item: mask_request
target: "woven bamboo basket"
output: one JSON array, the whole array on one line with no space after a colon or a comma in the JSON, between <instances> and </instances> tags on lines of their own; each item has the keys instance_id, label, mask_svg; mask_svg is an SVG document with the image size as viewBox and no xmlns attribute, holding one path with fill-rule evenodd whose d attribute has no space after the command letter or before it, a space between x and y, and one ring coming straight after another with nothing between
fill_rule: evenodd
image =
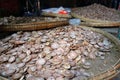
<instances>
[{"instance_id":1,"label":"woven bamboo basket","mask_svg":"<svg viewBox=\"0 0 120 80\"><path fill-rule=\"evenodd\" d=\"M62 14L52 13L42 12L41 15L46 16L57 17L70 18L71 18L71 15L69 14Z\"/></svg>"},{"instance_id":2,"label":"woven bamboo basket","mask_svg":"<svg viewBox=\"0 0 120 80\"><path fill-rule=\"evenodd\" d=\"M68 21L66 20L62 21L58 21L46 22L41 22L27 23L16 24L10 25L1 25L0 27L0 31L22 31L20 30L25 31L38 30L43 29L47 29L56 27L60 26L64 26L68 24Z\"/></svg>"},{"instance_id":3,"label":"woven bamboo basket","mask_svg":"<svg viewBox=\"0 0 120 80\"><path fill-rule=\"evenodd\" d=\"M83 16L78 14L76 11L86 10L86 11L88 14L85 15L91 14L89 15L93 16L92 15L95 17L94 15L96 14L89 13L89 11L88 9L88 13L87 11L87 7L89 9L89 7L92 12L92 9L94 13L94 10L93 10L95 6L99 11L104 11L100 9L104 9L109 11L111 9L109 8L108 8L102 5L98 4L96 4L96 3L85 7L82 7L72 8L72 10L71 14L73 17L81 19L83 21L85 21L81 24L84 25L98 27L111 27L116 26L114 27L119 26L120 26L120 20L118 19L117 21L113 21L98 19L92 19L88 17L86 17L83 15ZM116 13L113 13L119 15L120 13L120 11L115 10L114 12ZM109 14L111 13L107 13L105 14ZM98 16L101 17L103 16ZM81 13L83 14L85 13Z\"/></svg>"},{"instance_id":4,"label":"woven bamboo basket","mask_svg":"<svg viewBox=\"0 0 120 80\"><path fill-rule=\"evenodd\" d=\"M120 47L120 42L117 38L110 34L106 32L99 29L87 27L85 26L78 26L84 29L92 30L93 31L101 34L106 37L112 42L113 42L118 52L117 53L113 53L111 56L110 54L111 58L109 58L115 60L114 61L114 62L110 64L112 65L107 65L105 70L103 71L97 71L100 73L97 73L93 76L86 80L109 80L116 76L116 75L120 73L120 49L119 45ZM4 77L0 76L0 80L10 80ZM100 65L96 65L97 64L99 63L94 63L96 64L92 65L92 67L96 67ZM110 61L109 59L107 60ZM99 64L101 65L103 64Z\"/></svg>"},{"instance_id":5,"label":"woven bamboo basket","mask_svg":"<svg viewBox=\"0 0 120 80\"><path fill-rule=\"evenodd\" d=\"M114 54L115 55L117 56L118 55L119 57L117 60L114 64L113 62L113 66L112 64L111 67L110 67L104 71L99 73L100 74L97 74L94 76L88 79L91 80L109 80L113 78L119 74L120 72L120 56L119 56L120 54L120 46L119 48L120 44L120 41L115 37L109 33L105 31L103 31L99 29L87 27L83 26L82 28L91 30L99 33L103 35L113 42L116 46L118 50L118 54ZM112 55L111 54L111 56L112 56ZM102 64L101 63L101 65L102 65Z\"/></svg>"},{"instance_id":6,"label":"woven bamboo basket","mask_svg":"<svg viewBox=\"0 0 120 80\"><path fill-rule=\"evenodd\" d=\"M73 12L71 14L73 17L81 19L81 20L85 22L81 23L83 25L88 26L101 27L111 27L116 26L114 27L120 26L120 21L109 21L101 20L91 19L80 16Z\"/></svg>"}]
</instances>

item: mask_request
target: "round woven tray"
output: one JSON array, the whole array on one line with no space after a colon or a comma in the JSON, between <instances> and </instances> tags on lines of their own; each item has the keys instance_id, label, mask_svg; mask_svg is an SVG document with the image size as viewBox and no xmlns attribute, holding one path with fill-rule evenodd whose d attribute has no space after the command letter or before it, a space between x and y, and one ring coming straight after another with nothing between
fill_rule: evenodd
<instances>
[{"instance_id":1,"label":"round woven tray","mask_svg":"<svg viewBox=\"0 0 120 80\"><path fill-rule=\"evenodd\" d=\"M41 15L46 16L57 17L70 18L71 18L71 15L69 14L62 14L52 13L42 12Z\"/></svg>"},{"instance_id":2,"label":"round woven tray","mask_svg":"<svg viewBox=\"0 0 120 80\"><path fill-rule=\"evenodd\" d=\"M101 27L111 27L115 26L116 28L116 26L120 26L120 21L109 21L99 20L91 19L80 16L77 14L73 12L71 14L73 17L81 19L83 21L85 21L81 24L84 25L88 26Z\"/></svg>"},{"instance_id":3,"label":"round woven tray","mask_svg":"<svg viewBox=\"0 0 120 80\"><path fill-rule=\"evenodd\" d=\"M108 68L103 71L99 71L99 74L95 74L95 76L93 76L87 80L107 80L111 79L116 76L116 75L120 73L120 49L119 45L120 47L120 42L117 38L110 34L106 32L99 29L87 27L85 26L78 26L84 29L92 30L93 31L101 34L107 38L113 43L114 43L116 48L117 48L118 52L117 53L113 53L111 56L111 59L115 58L113 59L115 59L114 63L110 63L113 65L107 66L109 65L105 66ZM0 76L0 80L9 80L7 78L1 77ZM95 65L97 64L99 63L96 63L96 64L92 65L92 67L96 67L100 65ZM108 61L110 61L109 59ZM102 63L101 65L103 65Z\"/></svg>"},{"instance_id":4,"label":"round woven tray","mask_svg":"<svg viewBox=\"0 0 120 80\"><path fill-rule=\"evenodd\" d=\"M103 35L113 42L117 48L118 50L118 54L117 54L113 54L117 56L118 55L119 56L118 60L109 68L102 72L98 74L97 74L94 76L88 79L91 80L109 80L113 78L120 73L120 55L119 57L120 54L120 46L119 48L120 44L120 41L115 37L109 33L105 31L103 31L99 29L93 28L82 26L82 28L91 30L99 33ZM112 56L112 55L111 54L111 56ZM102 64L101 63L101 65L102 65ZM95 65L94 64L94 66L95 66Z\"/></svg>"},{"instance_id":5,"label":"round woven tray","mask_svg":"<svg viewBox=\"0 0 120 80\"><path fill-rule=\"evenodd\" d=\"M45 29L54 28L55 27L68 25L68 21L66 20L62 21L58 21L44 22L40 22L26 23L17 24L9 25L0 25L0 31L27 31L36 30Z\"/></svg>"}]
</instances>

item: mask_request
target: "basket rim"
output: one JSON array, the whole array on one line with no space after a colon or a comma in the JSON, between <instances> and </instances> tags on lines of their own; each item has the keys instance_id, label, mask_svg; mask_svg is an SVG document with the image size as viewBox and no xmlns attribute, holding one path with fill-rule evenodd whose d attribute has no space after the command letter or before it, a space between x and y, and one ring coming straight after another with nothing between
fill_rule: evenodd
<instances>
[{"instance_id":1,"label":"basket rim","mask_svg":"<svg viewBox=\"0 0 120 80\"><path fill-rule=\"evenodd\" d=\"M100 27L109 26L120 26L120 21L106 21L102 20L104 21L100 20L96 20L87 18L80 16L75 13L72 12L71 15L76 18L78 18L87 23L84 23L85 25L90 26L96 26Z\"/></svg>"},{"instance_id":2,"label":"basket rim","mask_svg":"<svg viewBox=\"0 0 120 80\"><path fill-rule=\"evenodd\" d=\"M120 70L117 70L118 68L120 68L120 57L116 63L113 64L113 66L112 66L108 69L107 70L95 75L95 76L89 78L90 80L101 80L101 76L106 79L105 80L107 79L108 80L109 78L108 77L111 77L112 78L115 77L116 75L120 73ZM120 46L120 40L117 39L115 36L113 36L113 35L107 32L99 29L93 28L92 27L86 27L86 26L79 26L82 27L83 29L88 29L88 30L91 30L97 32L105 36L106 37L109 38L117 47L119 49L120 52L120 47L119 46ZM108 76L106 76L101 74L108 74ZM111 75L114 75L114 76ZM105 77L104 76L105 76ZM112 77L111 76L112 76ZM108 79L107 78L108 78Z\"/></svg>"},{"instance_id":3,"label":"basket rim","mask_svg":"<svg viewBox=\"0 0 120 80\"><path fill-rule=\"evenodd\" d=\"M46 22L41 22L43 23L39 22L33 23L19 24L5 25L2 26L1 24L0 29L1 32L8 31L27 31L31 30L29 31L34 30L38 30L43 29L54 28L55 27L68 25L68 21L66 20L62 21L58 21Z\"/></svg>"},{"instance_id":4,"label":"basket rim","mask_svg":"<svg viewBox=\"0 0 120 80\"><path fill-rule=\"evenodd\" d=\"M80 19L84 21L88 22L86 21L90 22L103 23L115 23L120 22L120 21L110 21L97 19L93 19L87 18L83 16L81 16L73 12L71 12L71 14L72 16L78 18L82 18Z\"/></svg>"},{"instance_id":5,"label":"basket rim","mask_svg":"<svg viewBox=\"0 0 120 80\"><path fill-rule=\"evenodd\" d=\"M30 25L43 24L55 23L60 22L69 21L67 20L60 20L56 21L42 21L38 22L26 23L13 24L0 25L1 26L19 26Z\"/></svg>"}]
</instances>

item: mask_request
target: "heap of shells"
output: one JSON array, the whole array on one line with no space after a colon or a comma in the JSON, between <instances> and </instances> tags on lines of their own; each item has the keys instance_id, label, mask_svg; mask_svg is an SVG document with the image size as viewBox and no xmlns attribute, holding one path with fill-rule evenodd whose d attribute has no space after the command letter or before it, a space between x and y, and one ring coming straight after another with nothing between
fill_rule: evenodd
<instances>
[{"instance_id":1,"label":"heap of shells","mask_svg":"<svg viewBox=\"0 0 120 80\"><path fill-rule=\"evenodd\" d=\"M91 63L87 61L90 60L96 60L96 56L103 60L104 59L107 51L108 53L113 46L113 45L108 39L101 34L98 33L93 31L74 26L63 26L65 27L60 27L52 29L28 32L23 32L21 31L13 34L1 40L0 41L0 75L1 75L8 78L12 80L19 80L17 79L24 80L22 79L29 80L85 80L93 75L86 71L91 68Z\"/></svg>"},{"instance_id":2,"label":"heap of shells","mask_svg":"<svg viewBox=\"0 0 120 80\"><path fill-rule=\"evenodd\" d=\"M91 19L103 20L112 21L120 21L120 16L119 11L115 10L116 9L109 8L103 5L94 3L94 4L87 6L74 9L73 8L73 13L75 13L80 16L83 17Z\"/></svg>"},{"instance_id":3,"label":"heap of shells","mask_svg":"<svg viewBox=\"0 0 120 80\"><path fill-rule=\"evenodd\" d=\"M15 24L26 23L39 22L45 22L56 21L60 21L67 20L65 18L61 18L55 17L57 18L45 17L20 17L8 16L10 17L6 17L0 18L0 25L8 25L9 24L10 25Z\"/></svg>"}]
</instances>

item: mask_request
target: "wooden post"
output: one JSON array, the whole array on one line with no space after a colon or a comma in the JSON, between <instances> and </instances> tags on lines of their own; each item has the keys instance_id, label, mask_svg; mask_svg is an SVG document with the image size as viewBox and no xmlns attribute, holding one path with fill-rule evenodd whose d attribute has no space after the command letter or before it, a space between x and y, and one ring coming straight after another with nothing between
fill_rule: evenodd
<instances>
[{"instance_id":1,"label":"wooden post","mask_svg":"<svg viewBox=\"0 0 120 80\"><path fill-rule=\"evenodd\" d=\"M29 4L28 6L28 0L26 0L26 8L28 12L29 6L28 8Z\"/></svg>"}]
</instances>

